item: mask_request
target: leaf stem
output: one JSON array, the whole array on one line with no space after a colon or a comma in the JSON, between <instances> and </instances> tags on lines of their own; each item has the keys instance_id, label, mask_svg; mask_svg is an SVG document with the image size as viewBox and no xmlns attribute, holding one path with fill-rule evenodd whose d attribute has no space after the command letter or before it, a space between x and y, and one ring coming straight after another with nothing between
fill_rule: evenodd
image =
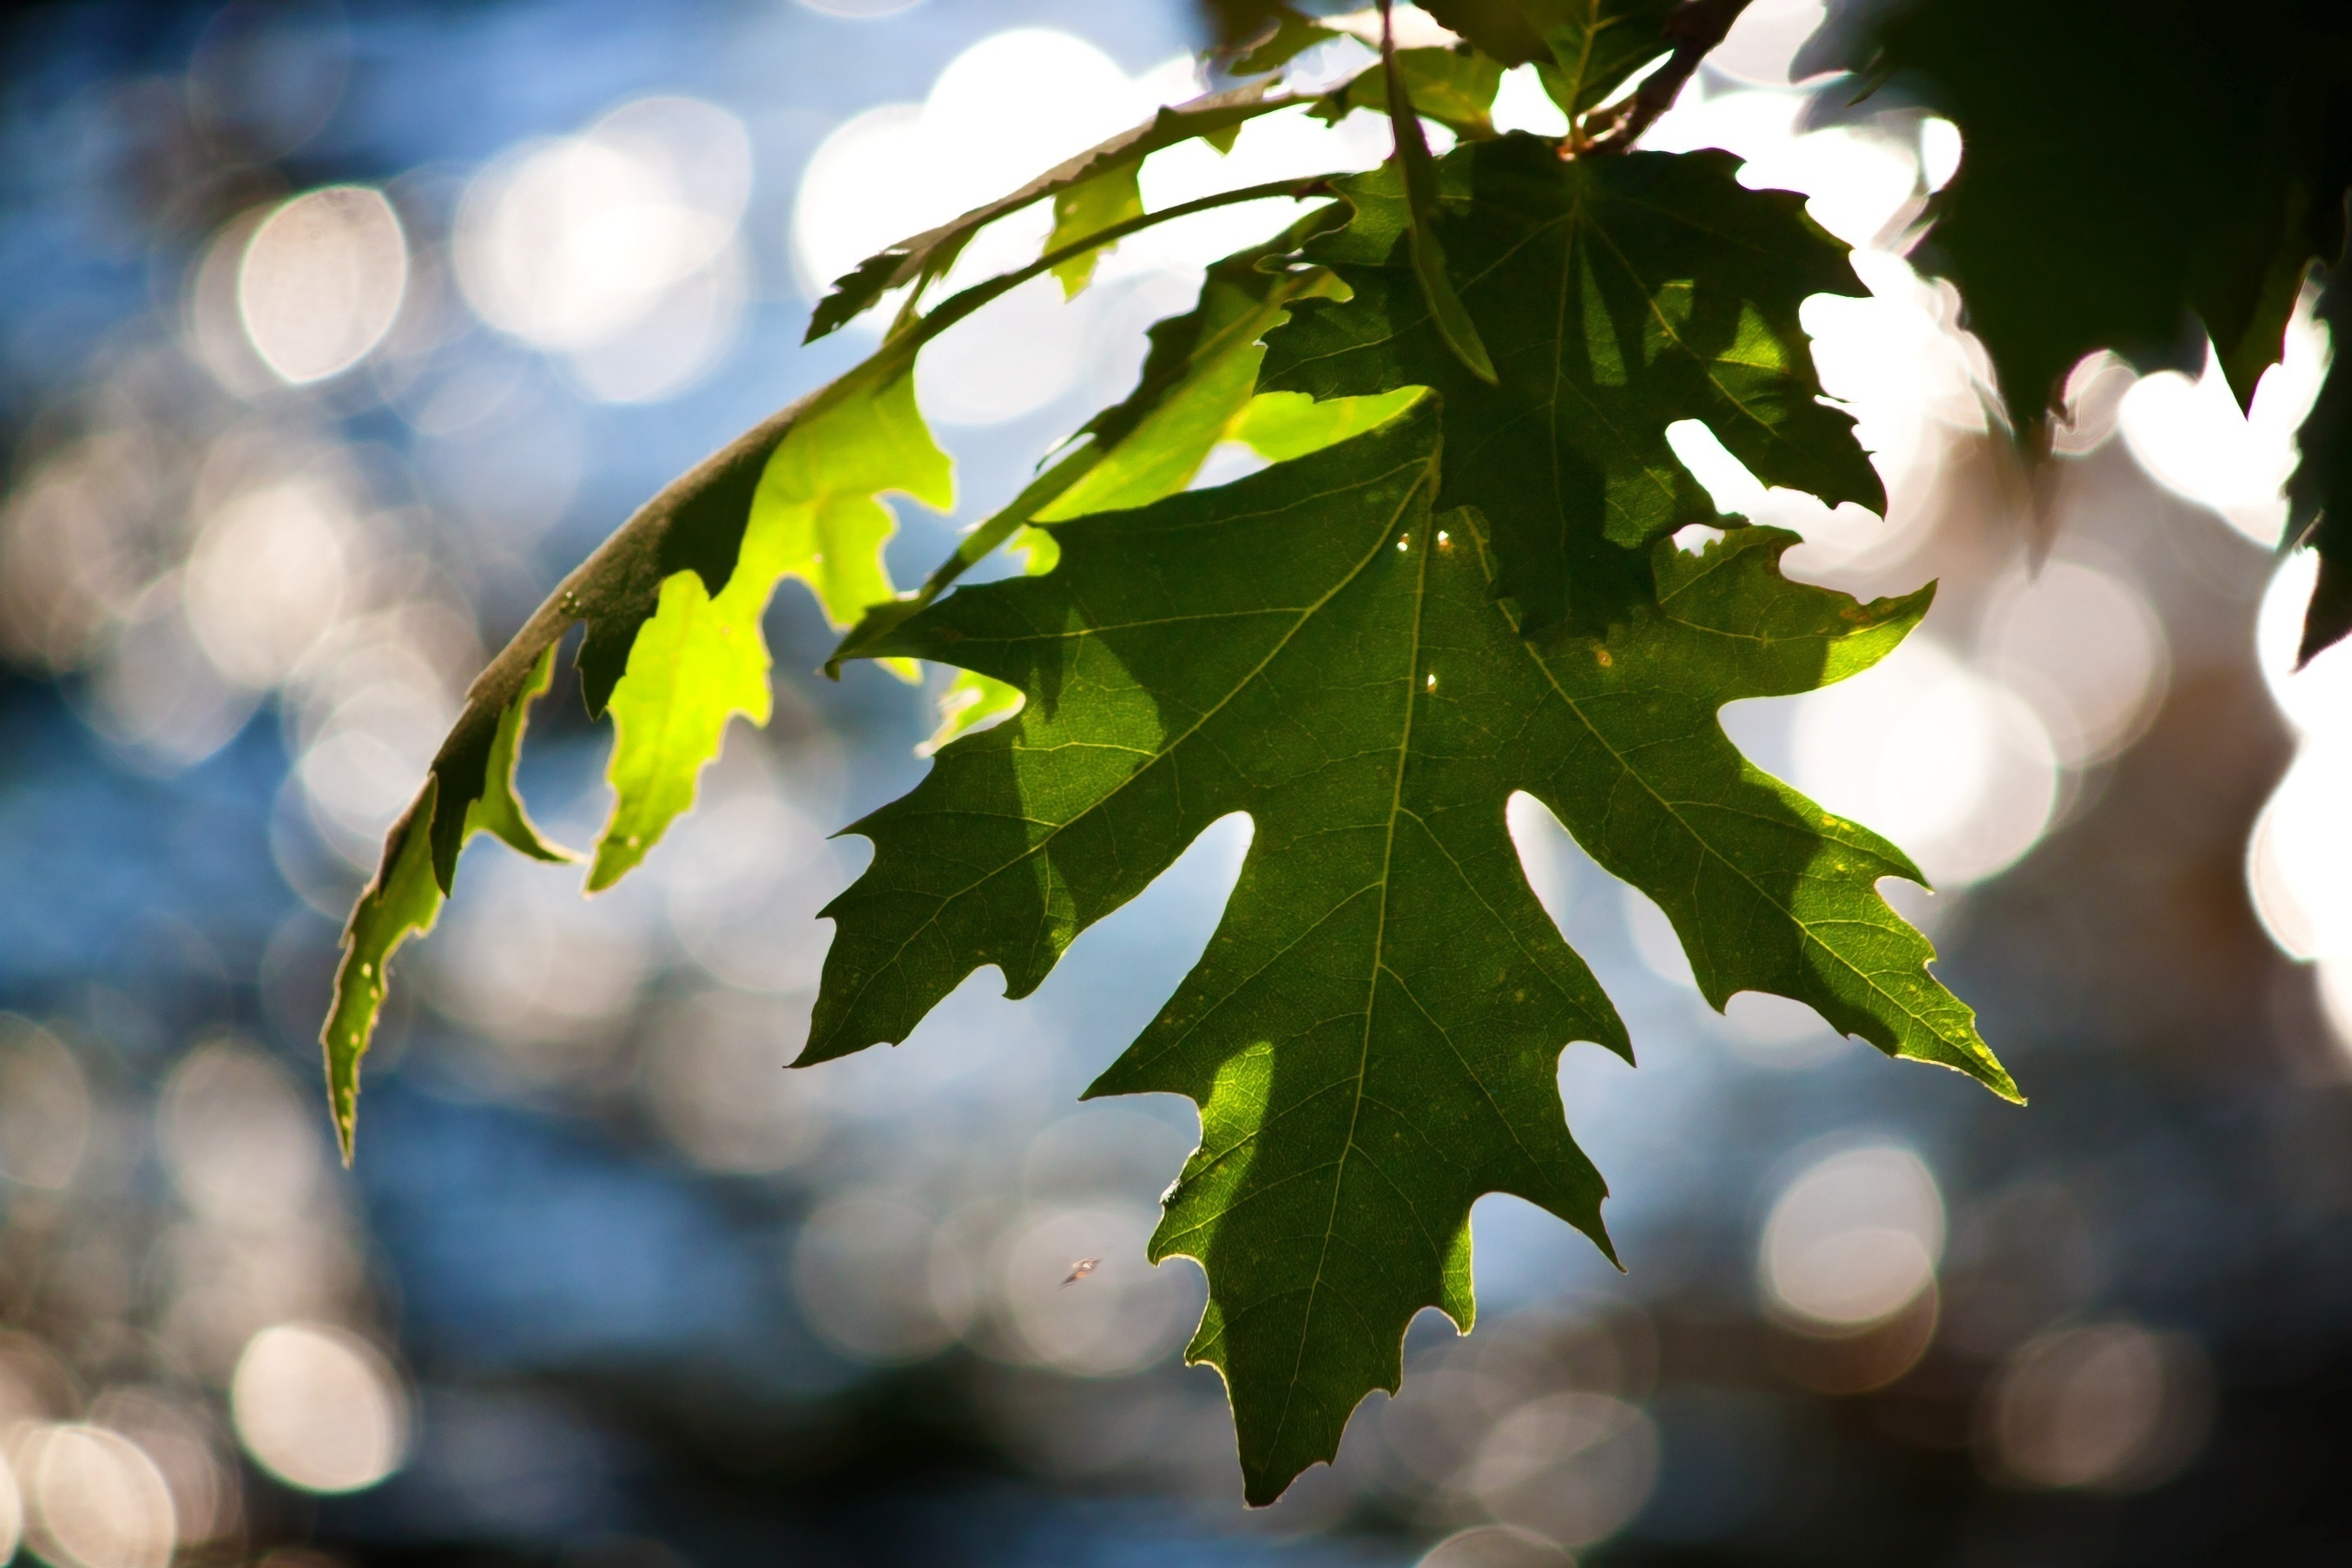
<instances>
[{"instance_id":1,"label":"leaf stem","mask_svg":"<svg viewBox=\"0 0 2352 1568\"><path fill-rule=\"evenodd\" d=\"M1024 267L965 289L886 339L884 353L905 344L908 353L1013 289L1091 250L1111 245L1133 234L1181 217L1248 201L1282 198L1307 200L1333 194L1334 182L1346 177L1342 171L1319 175L1273 182L1222 192L1122 220L1045 254Z\"/></svg>"},{"instance_id":2,"label":"leaf stem","mask_svg":"<svg viewBox=\"0 0 2352 1568\"><path fill-rule=\"evenodd\" d=\"M1394 150L1407 199L1412 261L1443 342L1473 374L1492 386L1498 381L1491 358L1447 271L1444 249L1434 231L1437 199L1436 174L1421 124L1396 60L1390 0L1381 0L1381 63Z\"/></svg>"},{"instance_id":3,"label":"leaf stem","mask_svg":"<svg viewBox=\"0 0 2352 1568\"><path fill-rule=\"evenodd\" d=\"M1099 463L1110 449L1098 440L1087 440L1033 480L1010 503L963 536L955 550L912 595L870 606L824 665L826 675L838 679L840 664L937 599L969 568L990 554ZM1287 196L1300 201L1332 193L1333 182L1344 176L1336 173L1296 180L1274 182L1217 194L1122 221L1044 255L1029 265L961 291L929 313L899 327L866 365L881 365L887 355L889 372L900 368L924 342L1005 292L1073 258L1164 221L1246 201ZM838 388L859 377L863 365L833 384Z\"/></svg>"}]
</instances>

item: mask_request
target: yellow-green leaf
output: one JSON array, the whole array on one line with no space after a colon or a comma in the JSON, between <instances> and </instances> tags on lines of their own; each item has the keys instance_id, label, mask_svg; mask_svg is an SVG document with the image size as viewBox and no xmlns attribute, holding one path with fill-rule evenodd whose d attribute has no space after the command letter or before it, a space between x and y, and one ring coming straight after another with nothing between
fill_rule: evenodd
<instances>
[{"instance_id":1,"label":"yellow-green leaf","mask_svg":"<svg viewBox=\"0 0 2352 1568\"><path fill-rule=\"evenodd\" d=\"M444 883L436 877L432 834L441 778L436 772L391 832L383 866L355 906L346 928L331 1010L321 1034L334 1126L346 1163L352 1154L360 1066L383 1004L391 958L408 936L431 931L445 898ZM548 862L576 858L571 851L545 842L513 788L514 767L530 704L551 684L553 645L541 651L521 687L498 715L485 760L482 793L466 805L459 844L478 832L488 832L520 852Z\"/></svg>"},{"instance_id":2,"label":"yellow-green leaf","mask_svg":"<svg viewBox=\"0 0 2352 1568\"><path fill-rule=\"evenodd\" d=\"M1500 85L1502 68L1482 53L1447 48L1418 48L1395 51L1395 64L1416 113L1444 125L1461 138L1476 139L1493 136L1492 106ZM1385 71L1367 70L1326 96L1313 112L1333 122L1359 108L1385 114L1390 105Z\"/></svg>"},{"instance_id":3,"label":"yellow-green leaf","mask_svg":"<svg viewBox=\"0 0 2352 1568\"><path fill-rule=\"evenodd\" d=\"M702 768L717 756L728 721L740 714L762 726L770 717L772 662L761 625L777 584L788 576L806 582L836 627L890 594L879 553L896 521L880 495L895 489L943 511L952 505L952 468L920 419L910 373L902 373L868 396L838 402L793 427L771 455L753 497L736 570L715 598L697 574L683 571L662 583L657 612L639 633L609 704L617 732L608 772L617 799L599 841L588 887L601 890L640 862L675 818L692 807Z\"/></svg>"},{"instance_id":4,"label":"yellow-green leaf","mask_svg":"<svg viewBox=\"0 0 2352 1568\"><path fill-rule=\"evenodd\" d=\"M1046 245L1047 251L1059 250L1114 225L1141 215L1144 210L1139 189L1140 163L1125 163L1057 194L1054 201L1055 223ZM1108 246L1085 251L1055 266L1054 274L1062 284L1066 299L1074 297L1089 283L1099 259L1112 247Z\"/></svg>"}]
</instances>

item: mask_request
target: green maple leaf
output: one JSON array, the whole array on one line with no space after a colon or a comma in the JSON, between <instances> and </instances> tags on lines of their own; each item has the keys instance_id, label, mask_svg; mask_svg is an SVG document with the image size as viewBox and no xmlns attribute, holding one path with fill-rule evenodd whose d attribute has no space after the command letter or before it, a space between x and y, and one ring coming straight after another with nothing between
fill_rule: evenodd
<instances>
[{"instance_id":1,"label":"green maple leaf","mask_svg":"<svg viewBox=\"0 0 2352 1568\"><path fill-rule=\"evenodd\" d=\"M606 887L640 861L675 817L692 805L701 768L716 755L726 726L739 712L764 723L772 701L761 616L778 584L788 575L805 580L837 626L888 590L878 552L894 523L879 492L897 489L943 509L951 501L948 466L913 407L909 351L884 355L763 423L666 489L562 583L477 680L417 798L390 833L381 866L347 925L332 1009L322 1033L334 1119L346 1159L353 1143L359 1073L397 947L434 926L467 839L484 829L539 858L570 858L541 841L512 793L512 772L529 704L550 685L556 645L574 624L588 627L578 661L590 713L613 712L617 732L609 771L616 800L590 868L590 889Z\"/></svg>"},{"instance_id":2,"label":"green maple leaf","mask_svg":"<svg viewBox=\"0 0 2352 1568\"><path fill-rule=\"evenodd\" d=\"M1286 0L1200 0L1199 7L1207 25L1212 51L1227 51L1287 42L1310 25ZM1281 53L1267 63L1256 65L1254 68L1270 70L1290 57ZM1303 47L1318 39L1309 39L1297 47Z\"/></svg>"},{"instance_id":3,"label":"green maple leaf","mask_svg":"<svg viewBox=\"0 0 2352 1568\"><path fill-rule=\"evenodd\" d=\"M2095 349L2113 349L2140 368L2201 369L2204 336L2242 405L2283 352L2284 332L2311 268L2343 255L2352 163L2342 128L2352 123L2352 9L2332 0L2256 0L2223 8L2180 0L2103 0L2057 6L2021 0L1921 0L1874 25L1833 24L1809 47L1800 68L1841 65L1903 84L1957 121L1965 145L1958 174L1930 205L1934 223L1916 258L1960 289L1964 324L1984 341L2014 428L2038 446L2074 366ZM2306 659L2352 630L2352 561L2336 449L2346 398L2335 391L2302 430L2290 541L2308 539L2324 557L2302 644Z\"/></svg>"},{"instance_id":4,"label":"green maple leaf","mask_svg":"<svg viewBox=\"0 0 2352 1568\"><path fill-rule=\"evenodd\" d=\"M1537 61L1548 91L1572 120L1608 100L1633 74L1675 45L1666 23L1685 0L1518 0L1540 30L1553 58L1549 67Z\"/></svg>"},{"instance_id":5,"label":"green maple leaf","mask_svg":"<svg viewBox=\"0 0 2352 1568\"><path fill-rule=\"evenodd\" d=\"M1045 247L1055 251L1145 212L1139 186L1140 163L1124 165L1062 190L1054 198L1055 223ZM1066 299L1073 298L1087 285L1107 248L1087 249L1054 268L1055 277L1062 283Z\"/></svg>"},{"instance_id":6,"label":"green maple leaf","mask_svg":"<svg viewBox=\"0 0 2352 1568\"><path fill-rule=\"evenodd\" d=\"M854 826L876 845L871 868L824 912L837 923L803 1064L900 1039L977 967L996 965L1012 997L1032 993L1080 931L1136 896L1215 819L1246 811L1255 837L1208 951L1157 1018L1089 1093L1180 1092L1201 1106L1203 1142L1169 1196L1151 1256L1199 1258L1212 1296L1189 1356L1221 1367L1231 1391L1249 1499L1268 1501L1306 1465L1332 1456L1349 1411L1370 1388L1398 1386L1402 1332L1424 1305L1470 1326L1469 1209L1486 1191L1517 1193L1607 1245L1601 1178L1567 1131L1555 1077L1559 1050L1578 1038L1631 1056L1622 1023L1526 885L1504 817L1513 791L1540 799L1601 864L1653 897L1674 922L1710 1003L1748 988L1795 997L1889 1052L1953 1067L2014 1096L1965 1007L1927 973L1930 947L1875 892L1880 877L1918 878L1899 850L1756 771L1716 721L1724 702L1807 690L1874 663L1918 621L1929 592L1865 605L1779 575L1786 532L1738 529L1699 557L1654 546L1654 595L1601 640L1529 643L1496 598L1475 512L1432 510L1442 489L1438 399L1427 396L1372 432L1225 487L1051 526L1061 557L1051 574L961 590L897 626L870 651L949 662L1017 688L1027 700L1016 719L943 748L920 786Z\"/></svg>"},{"instance_id":7,"label":"green maple leaf","mask_svg":"<svg viewBox=\"0 0 2352 1568\"><path fill-rule=\"evenodd\" d=\"M2338 254L2347 175L2339 128L2352 113L2352 10L2332 0L2253 0L2224 7L2180 0L2084 0L2055 6L2031 0L1922 0L1811 58L1907 81L1960 126L1964 149L1958 175L1932 202L1933 227L1917 258L1960 289L1966 325L1986 343L2015 428L2031 432L2062 406L2064 378L2084 354L2110 347L2144 367L2195 362L2193 311L2216 345L2219 362L2242 402L2280 353L2284 331L2309 262Z\"/></svg>"},{"instance_id":8,"label":"green maple leaf","mask_svg":"<svg viewBox=\"0 0 2352 1568\"><path fill-rule=\"evenodd\" d=\"M950 461L933 441L915 405L912 374L901 374L869 392L812 411L771 453L751 500L733 573L715 595L697 573L676 573L662 583L656 614L636 636L609 705L617 732L608 771L616 804L600 839L587 885L592 892L610 886L644 858L672 821L692 806L701 769L717 757L726 726L739 714L764 726L772 711L771 662L761 625L778 584L789 576L805 581L835 626L849 626L864 607L891 594L880 554L897 522L881 494L896 489L942 511L954 502Z\"/></svg>"},{"instance_id":9,"label":"green maple leaf","mask_svg":"<svg viewBox=\"0 0 2352 1568\"><path fill-rule=\"evenodd\" d=\"M1423 9L1503 65L1538 64L1548 89L1572 120L1603 101L1636 70L1673 47L1664 24L1681 0L1424 0Z\"/></svg>"},{"instance_id":10,"label":"green maple leaf","mask_svg":"<svg viewBox=\"0 0 2352 1568\"><path fill-rule=\"evenodd\" d=\"M1414 110L1425 118L1438 121L1465 139L1483 139L1494 136L1491 111L1501 79L1501 68L1495 61L1475 52L1448 48L1418 48L1395 51L1396 65ZM1325 96L1311 112L1333 123L1360 109L1385 114L1390 110L1385 71L1368 69Z\"/></svg>"},{"instance_id":11,"label":"green maple leaf","mask_svg":"<svg viewBox=\"0 0 2352 1568\"><path fill-rule=\"evenodd\" d=\"M1058 555L1051 537L1027 524L1143 504L1184 488L1220 440L1239 439L1275 461L1296 457L1368 428L1402 405L1398 397L1312 401L1299 395L1255 395L1264 336L1297 300L1333 289L1323 269L1283 265L1306 237L1337 220L1332 208L1314 210L1276 239L1223 258L1208 268L1194 309L1158 322L1149 331L1150 350L1134 391L1081 427L1068 450L1003 510L972 531L944 570L909 599L876 602L845 640L834 661L860 655L872 640L928 604L963 570L1001 545L1022 558L1032 575L1050 570ZM939 697L940 726L920 749L926 752L1018 707L1018 691L966 669Z\"/></svg>"},{"instance_id":12,"label":"green maple leaf","mask_svg":"<svg viewBox=\"0 0 2352 1568\"><path fill-rule=\"evenodd\" d=\"M1493 531L1499 591L1516 601L1529 634L1603 631L1652 595L1650 546L1684 525L1715 520L1714 504L1668 447L1665 426L1697 418L1763 481L1883 510L1883 489L1843 412L1824 405L1797 311L1810 294L1862 292L1841 246L1805 217L1801 196L1739 186L1728 154L1633 154L1562 162L1550 143L1519 134L1461 147L1438 163L1439 235L1461 300L1492 354L1499 384L1486 385L1445 343L1414 269L1409 215L1398 177L1389 169L1343 183L1354 219L1307 248L1353 291L1346 301L1305 301L1268 340L1264 385L1331 398L1428 384L1443 393L1453 453L1439 506L1475 505Z\"/></svg>"},{"instance_id":13,"label":"green maple leaf","mask_svg":"<svg viewBox=\"0 0 2352 1568\"><path fill-rule=\"evenodd\" d=\"M952 501L950 469L916 408L911 371L929 340L1022 282L1148 225L1242 198L1322 194L1326 183L1309 179L1228 192L1099 228L1024 268L966 289L894 331L868 361L757 426L658 493L565 580L477 679L416 799L391 832L377 874L359 899L345 933L334 1003L321 1036L339 1141L351 1157L360 1066L380 1010L391 957L410 935L429 931L453 884L460 848L484 828L543 858L569 856L541 844L512 796L511 771L528 703L547 686L553 647L575 624L587 626L577 664L591 716L611 710L617 734L608 772L616 797L590 868L589 890L608 887L637 864L695 799L699 776L737 715L764 723L771 707L771 663L760 623L777 586L788 577L804 582L835 627L853 626L872 607L894 604L880 552L896 522L882 496L894 490L943 510ZM1160 403L1183 403L1197 366L1165 366L1126 405L1097 420L1092 445L1031 489L1031 510L1102 463ZM1265 282L1268 299L1310 286L1321 274L1299 269ZM1248 346L1253 375L1260 322L1237 340L1224 333L1220 353ZM1284 252L1328 217L1323 208L1278 244ZM911 679L911 662L889 661Z\"/></svg>"},{"instance_id":14,"label":"green maple leaf","mask_svg":"<svg viewBox=\"0 0 2352 1568\"><path fill-rule=\"evenodd\" d=\"M1423 125L1398 58L1384 32L1382 42L1383 95L1391 129L1393 149L1389 167L1404 195L1408 229L1406 247L1433 322L1448 351L1476 378L1492 386L1498 380L1479 332L1455 289L1436 224L1438 216L1437 174L1424 137Z\"/></svg>"},{"instance_id":15,"label":"green maple leaf","mask_svg":"<svg viewBox=\"0 0 2352 1568\"><path fill-rule=\"evenodd\" d=\"M437 837L456 841L449 858L477 832L488 831L530 858L554 862L574 858L569 850L546 843L513 790L513 773L530 705L551 684L554 650L551 642L529 663L514 693L498 710L487 733L463 725L443 748L452 810L439 810L445 777L439 765L388 836L382 868L357 902L346 926L332 1004L321 1035L327 1059L331 1119L347 1160L355 1136L358 1067L386 995L389 957L408 935L431 931L449 884L437 875Z\"/></svg>"}]
</instances>

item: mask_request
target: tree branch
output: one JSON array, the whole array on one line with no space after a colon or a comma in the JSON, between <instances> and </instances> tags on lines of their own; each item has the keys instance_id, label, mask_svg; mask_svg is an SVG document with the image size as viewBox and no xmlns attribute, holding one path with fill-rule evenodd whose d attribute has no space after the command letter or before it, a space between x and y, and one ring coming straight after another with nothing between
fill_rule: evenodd
<instances>
[{"instance_id":1,"label":"tree branch","mask_svg":"<svg viewBox=\"0 0 2352 1568\"><path fill-rule=\"evenodd\" d=\"M1562 145L1563 157L1602 155L1624 152L1671 106L1705 56L1721 42L1749 0L1685 0L1664 22L1664 35L1675 42L1673 53L1626 98L1587 114Z\"/></svg>"}]
</instances>

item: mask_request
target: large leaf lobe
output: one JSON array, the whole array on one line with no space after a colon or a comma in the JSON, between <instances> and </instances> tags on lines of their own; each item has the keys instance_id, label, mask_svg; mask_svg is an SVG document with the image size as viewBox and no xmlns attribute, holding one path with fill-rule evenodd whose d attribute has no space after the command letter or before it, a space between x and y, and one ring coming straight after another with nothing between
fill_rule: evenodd
<instances>
[{"instance_id":1,"label":"large leaf lobe","mask_svg":"<svg viewBox=\"0 0 2352 1568\"><path fill-rule=\"evenodd\" d=\"M1606 1244L1601 1179L1567 1132L1555 1079L1558 1053L1573 1038L1631 1053L1616 1013L1528 889L1504 817L1514 790L1539 797L1600 861L1656 899L1674 921L1710 1000L1751 988L1793 995L1891 1051L1955 1067L2013 1094L1963 1006L1927 974L1928 946L1874 891L1879 877L1916 875L1900 852L1747 765L1714 719L1723 701L1804 689L1868 666L1915 625L1927 596L1865 605L1779 576L1787 534L1742 529L1698 559L1656 546L1660 597L1601 642L1532 647L1496 601L1475 511L1438 512L1440 405L1428 397L1371 433L1230 486L1051 527L1062 557L1050 574L961 590L897 627L876 650L954 662L1024 693L1018 718L945 748L919 788L855 826L876 844L873 866L825 911L838 922L803 1063L900 1038L978 966L997 965L1014 997L1034 991L1079 931L1139 893L1212 822L1238 809L1255 824L1251 849L1216 934L1175 997L1091 1093L1183 1092L1202 1107L1203 1142L1169 1197L1153 1257L1194 1256L1208 1271L1212 1299L1191 1352L1227 1375L1250 1497L1263 1502L1335 1448L1349 1412L1370 1388L1397 1386L1403 1327L1425 1305L1470 1323L1467 1216L1483 1192L1517 1193Z\"/></svg>"}]
</instances>

